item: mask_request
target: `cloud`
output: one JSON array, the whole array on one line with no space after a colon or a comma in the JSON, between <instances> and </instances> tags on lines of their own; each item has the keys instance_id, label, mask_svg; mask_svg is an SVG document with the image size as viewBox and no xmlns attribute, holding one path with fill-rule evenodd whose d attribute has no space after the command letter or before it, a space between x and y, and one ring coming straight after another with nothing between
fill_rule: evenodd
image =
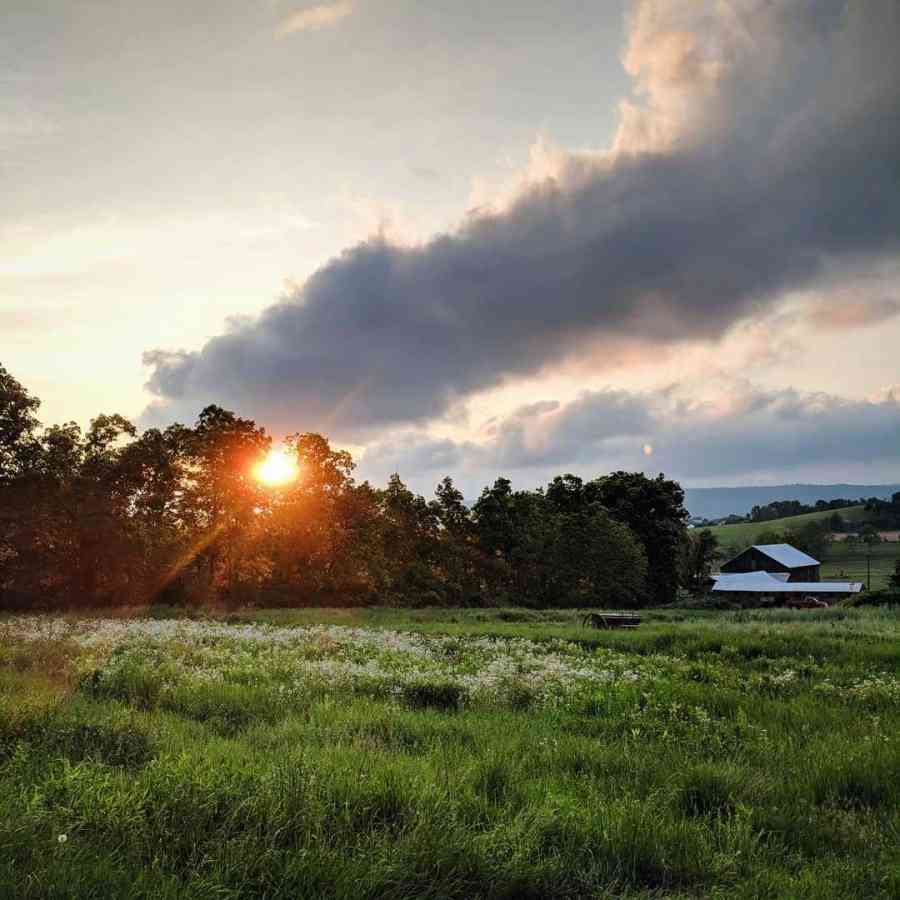
<instances>
[{"instance_id":1,"label":"cloud","mask_svg":"<svg viewBox=\"0 0 900 900\"><path fill-rule=\"evenodd\" d=\"M277 29L276 33L277 37L285 37L299 32L317 30L333 26L353 13L355 4L349 0L338 0L338 2L318 5L295 11L282 20Z\"/></svg>"},{"instance_id":2,"label":"cloud","mask_svg":"<svg viewBox=\"0 0 900 900\"><path fill-rule=\"evenodd\" d=\"M220 402L261 419L273 428L317 428L344 440L366 440L390 427L433 421L469 395L580 357L599 372L609 351L625 344L651 354L687 341L717 340L731 328L773 310L787 291L817 289L835 272L900 256L900 196L895 183L900 159L900 56L893 51L900 36L900 7L892 0L850 5L832 0L643 1L635 6L624 61L636 80L636 95L623 107L621 127L610 153L554 153L507 204L472 212L455 231L402 247L381 235L349 248L315 273L302 287L255 319L210 340L199 351L151 354L148 388L155 397L144 422L191 419L206 402Z\"/></svg>"},{"instance_id":3,"label":"cloud","mask_svg":"<svg viewBox=\"0 0 900 900\"><path fill-rule=\"evenodd\" d=\"M619 468L660 471L683 480L753 481L793 473L802 478L823 471L838 477L847 470L893 472L900 463L900 391L888 389L870 400L853 400L832 395L783 390L765 390L743 382L726 382L715 399L697 399L697 384L681 384L657 393L633 393L609 390L586 393L568 405L551 404L539 411L521 410L498 423L486 441L457 443L410 432L372 445L363 456L360 471L365 476L380 480L395 470L425 492L444 474L456 475L471 496L499 473L515 476L520 483L532 485L565 471L575 471L589 477Z\"/></svg>"},{"instance_id":4,"label":"cloud","mask_svg":"<svg viewBox=\"0 0 900 900\"><path fill-rule=\"evenodd\" d=\"M811 321L814 326L823 330L840 330L876 324L886 321L900 314L900 300L889 298L846 298L842 303L820 307L813 311Z\"/></svg>"}]
</instances>

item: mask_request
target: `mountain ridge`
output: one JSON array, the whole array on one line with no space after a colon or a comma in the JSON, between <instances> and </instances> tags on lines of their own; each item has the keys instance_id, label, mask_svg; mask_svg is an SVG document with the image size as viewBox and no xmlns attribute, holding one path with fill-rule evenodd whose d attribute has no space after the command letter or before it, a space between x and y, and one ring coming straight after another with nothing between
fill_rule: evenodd
<instances>
[{"instance_id":1,"label":"mountain ridge","mask_svg":"<svg viewBox=\"0 0 900 900\"><path fill-rule=\"evenodd\" d=\"M754 505L763 505L778 500L796 500L811 506L818 500L851 499L875 497L889 499L892 494L900 490L900 483L871 485L859 485L842 483L834 484L807 484L799 483L761 486L685 488L685 505L692 516L713 519L731 515L747 515Z\"/></svg>"}]
</instances>

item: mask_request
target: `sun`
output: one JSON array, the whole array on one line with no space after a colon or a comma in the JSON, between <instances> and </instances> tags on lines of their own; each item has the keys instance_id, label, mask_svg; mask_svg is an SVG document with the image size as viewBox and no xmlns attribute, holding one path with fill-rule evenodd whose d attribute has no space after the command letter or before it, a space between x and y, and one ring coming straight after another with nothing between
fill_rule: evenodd
<instances>
[{"instance_id":1,"label":"sun","mask_svg":"<svg viewBox=\"0 0 900 900\"><path fill-rule=\"evenodd\" d=\"M269 450L265 458L254 469L254 477L262 483L268 486L280 486L295 480L299 472L296 460L282 450Z\"/></svg>"}]
</instances>

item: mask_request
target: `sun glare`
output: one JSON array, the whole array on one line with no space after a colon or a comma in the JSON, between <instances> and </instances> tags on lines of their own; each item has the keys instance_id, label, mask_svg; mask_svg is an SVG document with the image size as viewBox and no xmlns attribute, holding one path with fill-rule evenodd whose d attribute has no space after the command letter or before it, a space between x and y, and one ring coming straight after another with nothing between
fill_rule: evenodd
<instances>
[{"instance_id":1,"label":"sun glare","mask_svg":"<svg viewBox=\"0 0 900 900\"><path fill-rule=\"evenodd\" d=\"M283 451L272 449L267 455L263 461L256 466L253 473L259 481L268 486L277 486L286 484L294 480L298 474L298 467L295 459Z\"/></svg>"}]
</instances>

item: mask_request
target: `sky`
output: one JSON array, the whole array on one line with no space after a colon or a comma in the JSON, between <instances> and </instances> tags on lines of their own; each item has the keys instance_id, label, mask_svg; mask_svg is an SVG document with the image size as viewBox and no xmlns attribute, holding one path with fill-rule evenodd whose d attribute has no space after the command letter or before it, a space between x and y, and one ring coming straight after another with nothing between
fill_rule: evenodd
<instances>
[{"instance_id":1,"label":"sky","mask_svg":"<svg viewBox=\"0 0 900 900\"><path fill-rule=\"evenodd\" d=\"M358 457L360 476L382 481L394 470L425 494L448 473L471 495L500 473L527 487L567 470L589 477L618 468L666 473L688 485L900 481L900 18L895 0L492 0L192 1L6 0L0 48L0 362L41 399L44 422L87 421L100 412L121 412L146 428L191 421L213 401L255 419L274 434L319 430Z\"/></svg>"}]
</instances>

